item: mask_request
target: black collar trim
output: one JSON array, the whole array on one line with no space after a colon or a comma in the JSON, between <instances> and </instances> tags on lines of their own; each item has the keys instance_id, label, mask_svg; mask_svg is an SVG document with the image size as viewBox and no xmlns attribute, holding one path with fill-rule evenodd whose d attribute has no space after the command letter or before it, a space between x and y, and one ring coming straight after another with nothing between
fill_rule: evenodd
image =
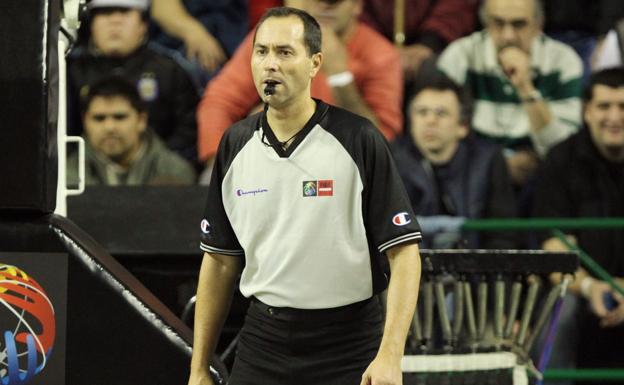
<instances>
[{"instance_id":1,"label":"black collar trim","mask_svg":"<svg viewBox=\"0 0 624 385\"><path fill-rule=\"evenodd\" d=\"M312 129L321 119L328 110L328 105L318 99L313 99L316 103L315 111L308 121L301 130L294 138L291 144L285 149L282 146L280 141L278 140L270 126L267 119L267 115L268 105L265 105L261 121L261 126L263 130L263 134L268 141L268 145L273 148L276 153L282 158L286 158L290 156L309 133Z\"/></svg>"}]
</instances>

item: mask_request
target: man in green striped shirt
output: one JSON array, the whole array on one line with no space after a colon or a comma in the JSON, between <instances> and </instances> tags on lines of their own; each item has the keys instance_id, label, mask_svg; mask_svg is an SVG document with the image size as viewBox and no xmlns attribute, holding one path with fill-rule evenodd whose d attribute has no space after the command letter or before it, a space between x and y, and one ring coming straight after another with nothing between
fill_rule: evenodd
<instances>
[{"instance_id":1,"label":"man in green striped shirt","mask_svg":"<svg viewBox=\"0 0 624 385\"><path fill-rule=\"evenodd\" d=\"M552 147L576 131L581 122L581 90L582 62L571 48L542 34L543 18L543 9L539 0L487 0L482 4L481 17L485 29L458 40L450 45L441 55L438 62L439 69L455 81L469 89L474 98L473 127L480 135L494 139L506 147L506 158L510 173L515 183L521 186L532 176L538 161Z\"/></svg>"}]
</instances>

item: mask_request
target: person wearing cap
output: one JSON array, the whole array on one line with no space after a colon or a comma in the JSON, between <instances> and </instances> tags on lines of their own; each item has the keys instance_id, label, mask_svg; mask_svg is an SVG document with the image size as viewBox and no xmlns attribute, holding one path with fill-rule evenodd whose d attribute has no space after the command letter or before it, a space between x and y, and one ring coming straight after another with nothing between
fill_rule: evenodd
<instances>
[{"instance_id":1,"label":"person wearing cap","mask_svg":"<svg viewBox=\"0 0 624 385\"><path fill-rule=\"evenodd\" d=\"M83 129L79 112L81 98L88 93L88 85L102 78L113 74L125 77L136 86L140 96L148 104L149 125L168 147L188 160L196 161L196 133L195 110L199 98L198 89L195 82L183 63L167 53L164 49L148 43L147 38L149 0L94 0L89 3L89 19L86 25L90 30L90 38L88 42L73 49L68 58L68 92L69 134L80 135Z\"/></svg>"}]
</instances>

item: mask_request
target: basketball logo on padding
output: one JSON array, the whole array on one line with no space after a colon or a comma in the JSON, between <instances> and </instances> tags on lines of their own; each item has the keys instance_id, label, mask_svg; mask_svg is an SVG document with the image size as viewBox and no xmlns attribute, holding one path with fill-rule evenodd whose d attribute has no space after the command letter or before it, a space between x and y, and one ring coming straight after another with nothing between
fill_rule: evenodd
<instances>
[{"instance_id":1,"label":"basketball logo on padding","mask_svg":"<svg viewBox=\"0 0 624 385\"><path fill-rule=\"evenodd\" d=\"M0 263L0 328L0 358L0 383L4 385L20 385L29 383L33 378L43 370L51 356L56 334L56 325L54 308L43 288L28 274L17 267Z\"/></svg>"}]
</instances>

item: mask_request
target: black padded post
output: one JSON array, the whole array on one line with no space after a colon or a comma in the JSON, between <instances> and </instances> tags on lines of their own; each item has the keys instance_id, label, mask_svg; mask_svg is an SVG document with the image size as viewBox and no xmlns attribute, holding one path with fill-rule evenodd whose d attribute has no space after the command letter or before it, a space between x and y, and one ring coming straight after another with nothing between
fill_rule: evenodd
<instances>
[{"instance_id":1,"label":"black padded post","mask_svg":"<svg viewBox=\"0 0 624 385\"><path fill-rule=\"evenodd\" d=\"M0 4L0 85L0 211L22 209L38 212L50 212L54 210L55 204L57 174L56 133L58 102L58 57L57 52L59 17L59 0L3 0Z\"/></svg>"}]
</instances>

